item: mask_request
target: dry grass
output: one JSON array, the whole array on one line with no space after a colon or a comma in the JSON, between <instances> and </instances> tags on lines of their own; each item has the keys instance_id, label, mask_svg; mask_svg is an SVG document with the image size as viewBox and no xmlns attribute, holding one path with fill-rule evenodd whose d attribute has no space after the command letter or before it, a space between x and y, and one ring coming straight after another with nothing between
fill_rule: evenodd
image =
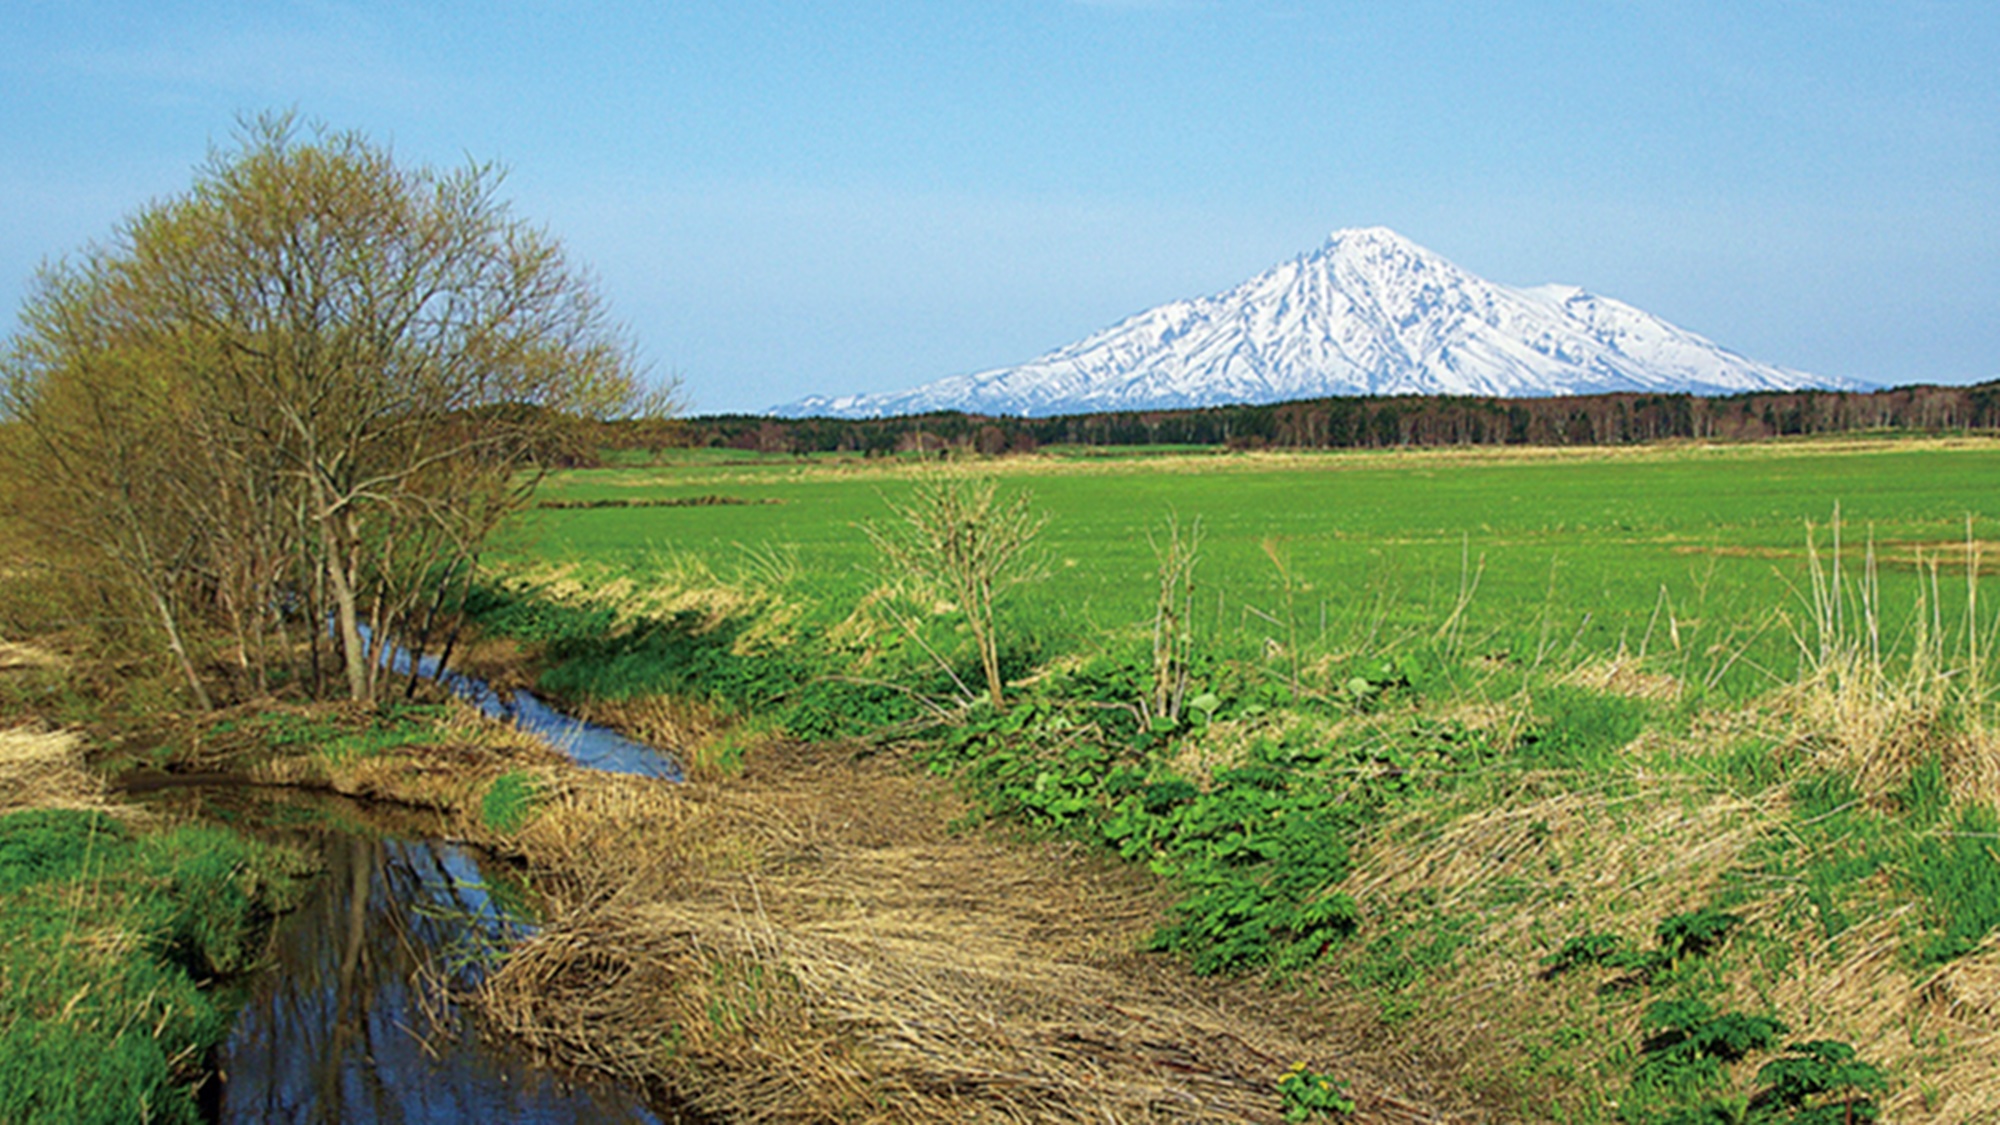
<instances>
[{"instance_id":1,"label":"dry grass","mask_svg":"<svg viewBox=\"0 0 2000 1125\"><path fill-rule=\"evenodd\" d=\"M672 748L676 760L690 773L711 778L719 769L720 750L737 725L703 702L671 696L638 696L625 699L584 701L573 709L577 717L612 729L649 746Z\"/></svg>"},{"instance_id":2,"label":"dry grass","mask_svg":"<svg viewBox=\"0 0 2000 1125\"><path fill-rule=\"evenodd\" d=\"M2000 804L2000 735L1988 722L1996 626L1981 617L1978 586L1984 545L1969 533L1959 548L1964 584L1963 620L1947 620L1939 554L1915 558L1923 579L1904 623L1893 623L1879 591L1877 548L1870 542L1858 561L1842 558L1840 513L1835 509L1830 552L1822 556L1816 531L1809 525L1806 545L1809 583L1804 624L1792 628L1806 668L1799 681L1780 693L1780 703L1795 723L1795 741L1829 770L1851 776L1862 791L1874 797L1905 785L1915 767L1934 759L1940 762L1957 800Z\"/></svg>"},{"instance_id":3,"label":"dry grass","mask_svg":"<svg viewBox=\"0 0 2000 1125\"><path fill-rule=\"evenodd\" d=\"M53 653L29 644L0 640L0 672L42 668L61 668L65 662L62 658Z\"/></svg>"},{"instance_id":4,"label":"dry grass","mask_svg":"<svg viewBox=\"0 0 2000 1125\"><path fill-rule=\"evenodd\" d=\"M1295 468L1339 471L1350 468L1429 467L1446 464L1499 464L1702 459L1772 460L1823 456L1834 448L1845 454L1896 454L1922 449L1990 449L1992 440L1983 436L1892 438L1853 436L1797 441L1742 442L1672 441L1623 446L1465 446L1324 450L1263 450L1220 454L1203 451L1145 456L1147 472L1221 474ZM1072 456L1061 453L1018 454L995 458L956 458L948 462L821 460L762 466L758 481L842 480L863 476L891 478L938 472L1015 477L1129 474L1134 460L1113 450L1103 455ZM677 467L652 470L626 469L601 477L602 483L619 487L673 486L687 488L742 489L747 478L738 470Z\"/></svg>"},{"instance_id":5,"label":"dry grass","mask_svg":"<svg viewBox=\"0 0 2000 1125\"><path fill-rule=\"evenodd\" d=\"M1360 1073L1311 1020L1274 1015L1267 993L1190 981L1133 952L1157 922L1163 899L1150 877L1079 857L1063 849L946 832L961 807L935 786L886 764L783 757L725 785L694 782L679 791L679 814L632 826L615 853L644 861L578 881L598 886L510 959L483 997L499 1026L564 1059L687 1094L696 1110L742 1121L1278 1121L1283 1114L1274 1081L1296 1058L1355 1077L1376 1120L1427 1120L1391 1095L1395 1083L1380 1073Z\"/></svg>"},{"instance_id":6,"label":"dry grass","mask_svg":"<svg viewBox=\"0 0 2000 1125\"><path fill-rule=\"evenodd\" d=\"M66 731L49 731L32 728L0 729L0 813L36 808L58 808L112 810L103 779L84 765L81 735Z\"/></svg>"},{"instance_id":7,"label":"dry grass","mask_svg":"<svg viewBox=\"0 0 2000 1125\"><path fill-rule=\"evenodd\" d=\"M1824 935L1792 884L1782 879L1745 881L1761 842L1783 838L1793 821L1781 787L1745 799L1683 777L1639 774L1600 791L1570 791L1526 777L1515 795L1493 794L1485 807L1413 814L1380 830L1344 886L1359 901L1370 931L1423 930L1446 918L1468 920L1466 948L1424 985L1432 999L1421 1011L1381 1025L1382 1036L1420 1057L1464 1059L1464 1080L1524 1102L1575 1099L1579 1087L1528 1060L1530 1046L1584 1034L1576 1065L1593 1066L1609 1041L1637 1044L1640 1000L1608 1007L1597 993L1602 973L1578 972L1551 979L1541 973L1543 959L1569 937L1591 932L1620 933L1634 948L1649 945L1660 919L1711 904L1727 884L1753 946L1729 957L1714 1001L1719 1008L1774 1013L1791 1025L1790 1041L1835 1038L1897 1078L1884 1107L1887 1121L2000 1122L2000 938L1924 977L1915 969L1907 947L1917 911L1887 871L1861 888L1848 926L1832 939ZM1352 988L1343 992L1333 1018L1357 1026L1375 1018L1372 997ZM1736 730L1740 722L1699 725L1689 741L1714 748L1719 729ZM1658 761L1700 755L1702 745L1660 747Z\"/></svg>"},{"instance_id":8,"label":"dry grass","mask_svg":"<svg viewBox=\"0 0 2000 1125\"><path fill-rule=\"evenodd\" d=\"M1583 665L1562 677L1561 682L1599 692L1658 702L1669 702L1679 698L1683 685L1676 677L1645 668L1643 659L1622 652L1612 659Z\"/></svg>"},{"instance_id":9,"label":"dry grass","mask_svg":"<svg viewBox=\"0 0 2000 1125\"><path fill-rule=\"evenodd\" d=\"M1647 945L1659 920L1709 903L1718 881L1782 817L1782 804L1701 791L1676 780L1640 780L1613 791L1563 791L1528 778L1520 794L1443 820L1416 814L1383 826L1342 887L1355 896L1370 932L1431 932L1443 921L1455 921L1466 946L1445 973L1426 987L1451 999L1428 1006L1384 1032L1419 1056L1463 1058L1475 1084L1520 1097L1525 1041L1562 1023L1590 996L1596 982L1541 980L1542 959L1570 936L1592 931L1622 934L1635 948ZM1343 999L1343 1020L1365 1024L1381 998L1350 990ZM1546 1090L1539 1096L1573 1098L1577 1089Z\"/></svg>"},{"instance_id":10,"label":"dry grass","mask_svg":"<svg viewBox=\"0 0 2000 1125\"><path fill-rule=\"evenodd\" d=\"M634 578L628 563L609 570L575 561L516 565L507 572L508 580L533 587L539 596L550 600L611 608L623 621L643 619L693 619L692 631L702 634L730 621L748 621L748 626L733 642L739 653L788 639L790 629L804 611L804 605L786 592L798 576L798 559L788 548L742 549L730 574L722 575L705 559L687 552L661 551L639 568L645 579Z\"/></svg>"}]
</instances>

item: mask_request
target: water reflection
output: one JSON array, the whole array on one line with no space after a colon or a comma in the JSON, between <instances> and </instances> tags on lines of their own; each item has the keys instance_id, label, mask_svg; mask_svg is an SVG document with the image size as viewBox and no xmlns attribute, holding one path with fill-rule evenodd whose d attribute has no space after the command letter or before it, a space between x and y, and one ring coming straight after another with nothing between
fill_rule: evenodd
<instances>
[{"instance_id":1,"label":"water reflection","mask_svg":"<svg viewBox=\"0 0 2000 1125\"><path fill-rule=\"evenodd\" d=\"M449 1002L450 987L475 983L486 951L514 940L531 927L525 892L499 863L452 844L420 839L422 825L393 824L397 834L381 834L375 811L349 802L257 790L187 790L153 799L239 828L311 847L327 865L299 909L278 920L272 937L271 966L243 985L243 1003L232 1033L216 1061L223 1080L206 1098L216 1121L328 1123L656 1123L662 1120L633 1095L608 1085L566 1082L504 1044L482 1041L472 1017Z\"/></svg>"}]
</instances>

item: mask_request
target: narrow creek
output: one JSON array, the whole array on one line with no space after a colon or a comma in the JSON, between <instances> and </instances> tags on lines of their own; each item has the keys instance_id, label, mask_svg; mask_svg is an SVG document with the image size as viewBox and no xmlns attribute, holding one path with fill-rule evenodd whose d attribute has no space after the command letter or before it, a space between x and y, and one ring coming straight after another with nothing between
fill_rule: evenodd
<instances>
[{"instance_id":1,"label":"narrow creek","mask_svg":"<svg viewBox=\"0 0 2000 1125\"><path fill-rule=\"evenodd\" d=\"M255 786L206 784L158 788L135 796L153 808L306 849L325 865L298 908L276 920L265 969L237 985L242 1004L229 1038L213 1061L219 1078L203 1090L204 1109L212 1122L382 1123L448 1125L507 1121L552 1125L591 1122L637 1125L678 1119L635 1092L539 1066L525 1052L481 1034L472 1015L451 1002L452 991L476 985L485 955L530 933L536 921L532 893L504 861L443 839L434 817L323 794Z\"/></svg>"},{"instance_id":2,"label":"narrow creek","mask_svg":"<svg viewBox=\"0 0 2000 1125\"><path fill-rule=\"evenodd\" d=\"M485 1035L451 996L476 984L489 955L532 933L537 921L534 893L506 861L448 839L440 816L321 793L206 779L155 780L127 796L177 818L194 819L307 850L324 864L299 908L275 920L266 968L235 984L243 1004L201 1096L206 1117L217 1123L269 1122L446 1125L485 1123L650 1125L696 1119L640 1092L539 1065L525 1052ZM588 767L678 780L681 773L671 757L608 730L561 715L524 691L506 697L470 677L447 673L446 685L490 714L510 719Z\"/></svg>"},{"instance_id":3,"label":"narrow creek","mask_svg":"<svg viewBox=\"0 0 2000 1125\"><path fill-rule=\"evenodd\" d=\"M677 761L661 750L626 738L614 730L560 713L526 690L502 691L477 678L440 667L440 658L433 653L415 657L415 675L442 685L488 716L510 722L566 754L580 765L609 772L635 774L681 781L683 775ZM404 646L392 643L384 661L398 676L410 676L413 656ZM370 639L369 629L360 627L364 640Z\"/></svg>"}]
</instances>

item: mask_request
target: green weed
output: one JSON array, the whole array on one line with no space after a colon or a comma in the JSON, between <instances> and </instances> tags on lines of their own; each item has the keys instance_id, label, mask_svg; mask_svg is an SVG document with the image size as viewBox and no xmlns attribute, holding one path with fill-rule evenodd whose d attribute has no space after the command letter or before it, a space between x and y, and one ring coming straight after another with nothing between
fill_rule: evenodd
<instances>
[{"instance_id":1,"label":"green weed","mask_svg":"<svg viewBox=\"0 0 2000 1125\"><path fill-rule=\"evenodd\" d=\"M1302 1061L1293 1065L1277 1082L1288 1122L1306 1122L1322 1116L1351 1114L1357 1105L1348 1093L1348 1082L1330 1075L1313 1071Z\"/></svg>"},{"instance_id":2,"label":"green weed","mask_svg":"<svg viewBox=\"0 0 2000 1125\"><path fill-rule=\"evenodd\" d=\"M1931 934L1917 949L1918 962L1928 965L1950 960L1976 949L2000 923L2000 849L2000 820L1989 805L1973 805L1962 809L1949 828L1916 839L1907 864L1908 880L1925 903Z\"/></svg>"},{"instance_id":3,"label":"green weed","mask_svg":"<svg viewBox=\"0 0 2000 1125\"><path fill-rule=\"evenodd\" d=\"M492 781L481 801L481 821L489 830L510 835L519 832L532 817L542 800L541 790L533 776L525 771L516 770L501 775Z\"/></svg>"}]
</instances>

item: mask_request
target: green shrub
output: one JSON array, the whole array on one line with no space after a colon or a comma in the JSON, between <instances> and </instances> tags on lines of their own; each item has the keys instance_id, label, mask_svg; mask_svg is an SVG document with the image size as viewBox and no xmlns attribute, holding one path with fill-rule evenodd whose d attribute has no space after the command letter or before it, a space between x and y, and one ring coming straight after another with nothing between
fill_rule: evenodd
<instances>
[{"instance_id":1,"label":"green shrub","mask_svg":"<svg viewBox=\"0 0 2000 1125\"><path fill-rule=\"evenodd\" d=\"M1887 1085L1887 1077L1879 1068L1859 1061L1851 1044L1826 1039L1788 1045L1787 1055L1761 1066L1756 1079L1766 1088L1757 1101L1762 1104L1784 1107L1792 1112L1794 1122L1820 1121L1850 1123L1876 1120L1878 1112L1868 1094L1881 1092Z\"/></svg>"}]
</instances>

